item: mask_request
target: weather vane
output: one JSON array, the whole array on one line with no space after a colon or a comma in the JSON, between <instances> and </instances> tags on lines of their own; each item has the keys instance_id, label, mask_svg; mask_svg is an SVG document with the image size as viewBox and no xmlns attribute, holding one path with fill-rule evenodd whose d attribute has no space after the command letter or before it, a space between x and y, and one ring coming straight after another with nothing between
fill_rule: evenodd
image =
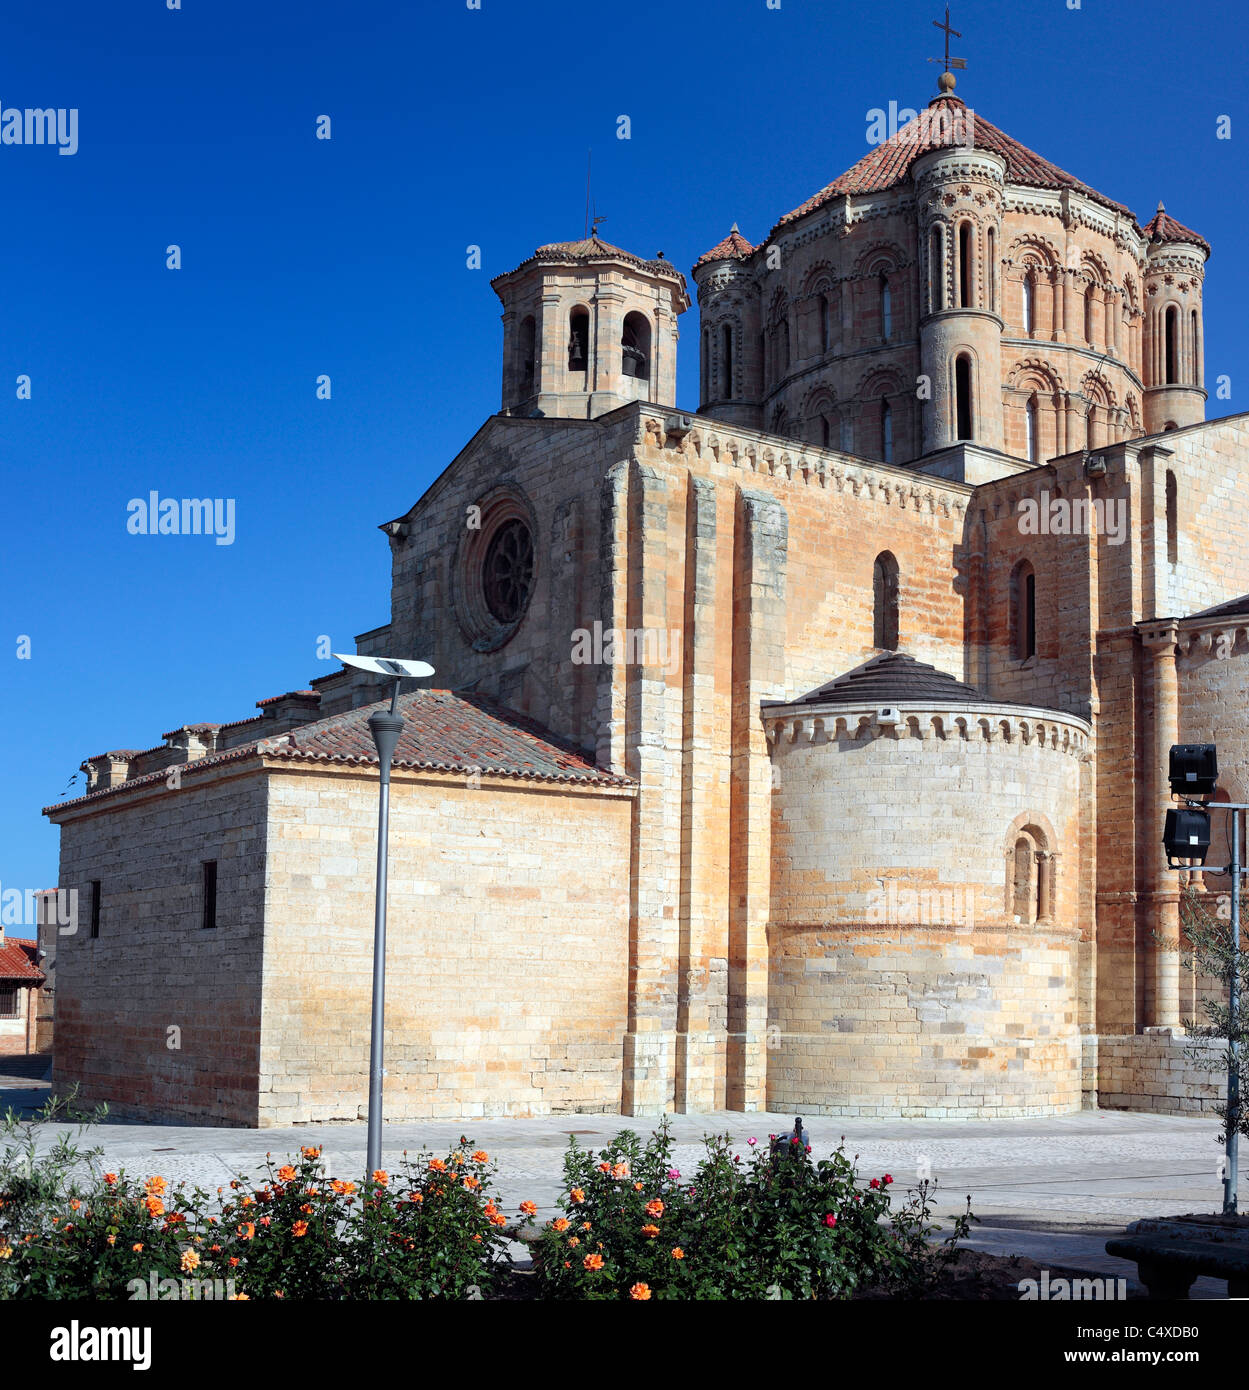
<instances>
[{"instance_id":1,"label":"weather vane","mask_svg":"<svg viewBox=\"0 0 1249 1390\"><path fill-rule=\"evenodd\" d=\"M965 69L967 65L965 59L950 56L949 44L951 35L962 38L961 32L952 29L949 23L949 9L948 4L945 9L945 22L933 21L933 26L945 31L945 47L944 58L929 58L928 62L943 62L944 70L938 84L944 92L951 90L955 84L951 69ZM948 75L949 81L944 80Z\"/></svg>"}]
</instances>

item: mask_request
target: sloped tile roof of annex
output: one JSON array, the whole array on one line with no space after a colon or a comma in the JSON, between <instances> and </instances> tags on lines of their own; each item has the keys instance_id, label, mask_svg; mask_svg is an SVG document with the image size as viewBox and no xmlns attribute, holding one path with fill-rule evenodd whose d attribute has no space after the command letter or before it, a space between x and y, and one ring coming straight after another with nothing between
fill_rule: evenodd
<instances>
[{"instance_id":1,"label":"sloped tile roof of annex","mask_svg":"<svg viewBox=\"0 0 1249 1390\"><path fill-rule=\"evenodd\" d=\"M633 780L599 768L538 723L477 693L422 688L400 696L399 708L406 722L393 759L393 767L413 770L477 772L482 775L608 788L632 788ZM252 757L260 750L267 758L352 766L377 765L377 755L366 723L373 712L389 706L383 700L183 764L183 783L189 774ZM168 769L164 769L70 800L43 808L46 815L165 779Z\"/></svg>"}]
</instances>

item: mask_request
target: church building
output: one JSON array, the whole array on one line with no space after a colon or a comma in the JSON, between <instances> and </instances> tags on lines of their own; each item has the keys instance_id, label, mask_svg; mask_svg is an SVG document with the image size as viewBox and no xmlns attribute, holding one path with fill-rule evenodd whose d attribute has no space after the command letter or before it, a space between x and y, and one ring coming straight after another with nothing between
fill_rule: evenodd
<instances>
[{"instance_id":1,"label":"church building","mask_svg":"<svg viewBox=\"0 0 1249 1390\"><path fill-rule=\"evenodd\" d=\"M735 226L684 276L672 263L587 238L544 245L492 285L502 305L501 405L415 503L382 526L391 560L390 622L357 638L358 653L429 660L435 685L405 684L391 801L386 1118L734 1110L924 1117L1054 1116L1094 1105L1177 1111L1211 1107L1222 1081L1186 1060L1183 1026L1202 992L1177 953L1179 875L1167 871L1161 839L1169 746L1213 740L1233 799L1249 801L1249 525L1243 500L1249 418L1207 421L1202 342L1206 241L1159 207L1147 221L1033 152L963 104L947 71L927 108L753 242ZM61 886L79 890L79 927L58 942L54 1079L133 1117L258 1126L359 1117L366 1106L378 766L365 722L385 692L367 672L346 668L258 704L251 718L176 726L155 746L87 758L88 793L45 810L61 831ZM675 348L697 297L698 410L678 408Z\"/></svg>"}]
</instances>

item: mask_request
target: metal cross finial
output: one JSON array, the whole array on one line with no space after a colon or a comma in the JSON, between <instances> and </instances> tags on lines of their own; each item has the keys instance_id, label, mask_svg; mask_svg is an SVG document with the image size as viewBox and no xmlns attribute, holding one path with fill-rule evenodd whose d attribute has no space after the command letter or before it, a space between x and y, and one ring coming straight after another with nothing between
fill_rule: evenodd
<instances>
[{"instance_id":1,"label":"metal cross finial","mask_svg":"<svg viewBox=\"0 0 1249 1390\"><path fill-rule=\"evenodd\" d=\"M945 31L945 51L943 59L931 58L927 61L934 62L943 62L945 71L949 72L954 68L962 69L966 68L966 60L959 58L951 58L949 48L950 36L962 37L961 32L952 29L949 23L949 7L948 4L945 8L945 22L933 21L933 26Z\"/></svg>"}]
</instances>

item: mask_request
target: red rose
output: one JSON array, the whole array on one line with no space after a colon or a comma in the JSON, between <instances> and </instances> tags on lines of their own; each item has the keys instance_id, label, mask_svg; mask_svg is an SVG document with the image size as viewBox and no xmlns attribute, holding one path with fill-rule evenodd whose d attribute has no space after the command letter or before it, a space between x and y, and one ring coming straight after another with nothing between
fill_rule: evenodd
<instances>
[{"instance_id":1,"label":"red rose","mask_svg":"<svg viewBox=\"0 0 1249 1390\"><path fill-rule=\"evenodd\" d=\"M883 1177L883 1181L885 1185L891 1184L893 1180L890 1174L886 1173Z\"/></svg>"},{"instance_id":2,"label":"red rose","mask_svg":"<svg viewBox=\"0 0 1249 1390\"><path fill-rule=\"evenodd\" d=\"M828 1227L835 1227L837 1223L837 1217L831 1213L827 1213L824 1219L824 1224Z\"/></svg>"},{"instance_id":3,"label":"red rose","mask_svg":"<svg viewBox=\"0 0 1249 1390\"><path fill-rule=\"evenodd\" d=\"M880 1187L880 1182L878 1178L874 1178L870 1180L869 1187L875 1189Z\"/></svg>"}]
</instances>

